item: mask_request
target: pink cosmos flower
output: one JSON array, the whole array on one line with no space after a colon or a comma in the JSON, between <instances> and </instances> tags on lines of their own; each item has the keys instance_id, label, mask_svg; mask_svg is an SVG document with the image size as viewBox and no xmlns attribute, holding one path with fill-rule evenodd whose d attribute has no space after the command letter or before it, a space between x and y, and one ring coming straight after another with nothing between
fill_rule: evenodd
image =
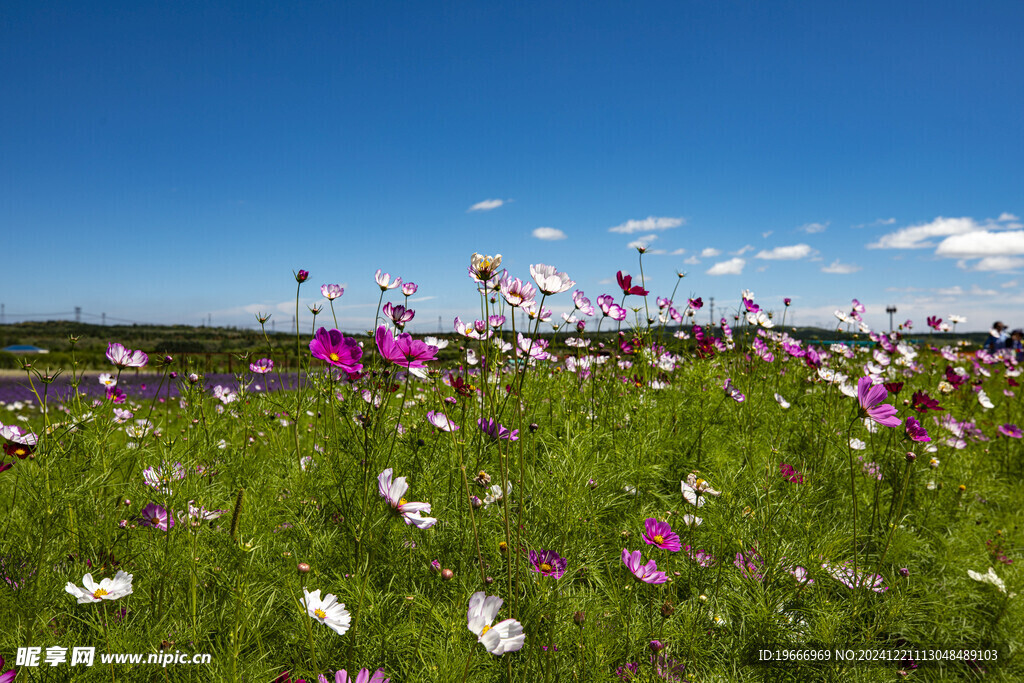
<instances>
[{"instance_id":1,"label":"pink cosmos flower","mask_svg":"<svg viewBox=\"0 0 1024 683\"><path fill-rule=\"evenodd\" d=\"M688 299L688 306L695 311L700 310L703 306L702 296L695 299Z\"/></svg>"},{"instance_id":2,"label":"pink cosmos flower","mask_svg":"<svg viewBox=\"0 0 1024 683\"><path fill-rule=\"evenodd\" d=\"M378 350L385 359L401 367L412 368L421 368L425 367L424 363L435 360L438 348L428 345L424 341L414 340L410 334L404 333L394 337L385 325L380 325L375 334L375 339Z\"/></svg>"},{"instance_id":3,"label":"pink cosmos flower","mask_svg":"<svg viewBox=\"0 0 1024 683\"><path fill-rule=\"evenodd\" d=\"M565 272L558 272L554 266L543 264L530 265L530 271L533 278L537 284L540 291L547 295L552 295L564 292L576 284Z\"/></svg>"},{"instance_id":4,"label":"pink cosmos flower","mask_svg":"<svg viewBox=\"0 0 1024 683\"><path fill-rule=\"evenodd\" d=\"M668 579L667 575L663 572L657 570L656 561L650 560L646 565L642 564L641 551L637 550L632 553L625 549L622 549L622 560L627 567L632 573L636 579L642 582L652 584L659 584L666 583Z\"/></svg>"},{"instance_id":5,"label":"pink cosmos flower","mask_svg":"<svg viewBox=\"0 0 1024 683\"><path fill-rule=\"evenodd\" d=\"M423 517L422 513L431 513L431 503L415 502L409 502L403 497L409 488L405 477L393 478L393 471L390 467L381 473L378 478L380 494L395 511L403 517L407 525L412 525L419 529L426 529L432 527L438 520L430 517Z\"/></svg>"},{"instance_id":6,"label":"pink cosmos flower","mask_svg":"<svg viewBox=\"0 0 1024 683\"><path fill-rule=\"evenodd\" d=\"M863 571L859 571L855 574L849 561L834 565L823 563L821 567L835 579L849 588L865 588L879 593L888 591L889 587L885 586L883 576L876 574L868 574Z\"/></svg>"},{"instance_id":7,"label":"pink cosmos flower","mask_svg":"<svg viewBox=\"0 0 1024 683\"><path fill-rule=\"evenodd\" d=\"M266 374L272 371L274 367L273 359L263 358L249 364L251 372L258 374Z\"/></svg>"},{"instance_id":8,"label":"pink cosmos flower","mask_svg":"<svg viewBox=\"0 0 1024 683\"><path fill-rule=\"evenodd\" d=\"M618 271L616 277L618 285L622 290L624 295L633 295L646 296L649 292L641 286L632 284L632 275L624 274L623 271Z\"/></svg>"},{"instance_id":9,"label":"pink cosmos flower","mask_svg":"<svg viewBox=\"0 0 1024 683\"><path fill-rule=\"evenodd\" d=\"M115 404L123 404L126 400L126 394L119 388L115 386L111 386L106 389L105 395L107 399L111 401Z\"/></svg>"},{"instance_id":10,"label":"pink cosmos flower","mask_svg":"<svg viewBox=\"0 0 1024 683\"><path fill-rule=\"evenodd\" d=\"M645 521L645 530L643 537L645 543L673 552L681 551L681 545L678 535L673 532L670 525L665 522L661 522L654 518L647 518Z\"/></svg>"},{"instance_id":11,"label":"pink cosmos flower","mask_svg":"<svg viewBox=\"0 0 1024 683\"><path fill-rule=\"evenodd\" d=\"M401 287L402 292L404 296L408 297L414 295L418 291L418 287L415 283L409 282L405 282Z\"/></svg>"},{"instance_id":12,"label":"pink cosmos flower","mask_svg":"<svg viewBox=\"0 0 1024 683\"><path fill-rule=\"evenodd\" d=\"M322 296L331 301L340 297L344 294L344 290L339 284L323 284L321 287Z\"/></svg>"},{"instance_id":13,"label":"pink cosmos flower","mask_svg":"<svg viewBox=\"0 0 1024 683\"><path fill-rule=\"evenodd\" d=\"M296 281L300 284L306 281L309 276L309 272L305 270L300 269L295 275Z\"/></svg>"},{"instance_id":14,"label":"pink cosmos flower","mask_svg":"<svg viewBox=\"0 0 1024 683\"><path fill-rule=\"evenodd\" d=\"M737 388L732 385L731 379L727 378L723 386L724 391L727 396L739 403L745 402L745 395L740 392Z\"/></svg>"},{"instance_id":15,"label":"pink cosmos flower","mask_svg":"<svg viewBox=\"0 0 1024 683\"><path fill-rule=\"evenodd\" d=\"M702 567L712 567L716 562L716 558L708 551L696 549L692 549L690 545L685 545L684 549L688 557Z\"/></svg>"},{"instance_id":16,"label":"pink cosmos flower","mask_svg":"<svg viewBox=\"0 0 1024 683\"><path fill-rule=\"evenodd\" d=\"M327 330L321 326L317 331L309 346L312 355L349 373L354 373L362 370L362 364L358 362L361 358L363 353L362 349L354 338L347 338L337 329Z\"/></svg>"},{"instance_id":17,"label":"pink cosmos flower","mask_svg":"<svg viewBox=\"0 0 1024 683\"><path fill-rule=\"evenodd\" d=\"M1009 437L1019 439L1023 437L1022 431L1017 425L1009 423L998 426L998 431L1002 434Z\"/></svg>"},{"instance_id":18,"label":"pink cosmos flower","mask_svg":"<svg viewBox=\"0 0 1024 683\"><path fill-rule=\"evenodd\" d=\"M857 396L862 412L880 425L890 427L899 426L902 421L896 417L897 410L894 406L882 403L886 398L888 394L884 386L878 385L873 385L870 377L864 376L858 381Z\"/></svg>"},{"instance_id":19,"label":"pink cosmos flower","mask_svg":"<svg viewBox=\"0 0 1024 683\"><path fill-rule=\"evenodd\" d=\"M407 309L404 305L394 305L389 302L384 304L383 311L384 315L391 319L395 325L400 329L404 328L405 324L412 320L415 315L415 311L411 309Z\"/></svg>"},{"instance_id":20,"label":"pink cosmos flower","mask_svg":"<svg viewBox=\"0 0 1024 683\"><path fill-rule=\"evenodd\" d=\"M0 673L0 683L13 683L16 677L17 673L17 669L11 669L5 672ZM0 669L2 669L5 663L3 657L0 657Z\"/></svg>"},{"instance_id":21,"label":"pink cosmos flower","mask_svg":"<svg viewBox=\"0 0 1024 683\"><path fill-rule=\"evenodd\" d=\"M454 423L442 412L429 411L426 416L428 421L434 426L444 432L453 432L458 430L459 426Z\"/></svg>"},{"instance_id":22,"label":"pink cosmos flower","mask_svg":"<svg viewBox=\"0 0 1024 683\"><path fill-rule=\"evenodd\" d=\"M915 417L908 417L905 427L906 432L909 438L916 442L930 442L931 439L926 430Z\"/></svg>"},{"instance_id":23,"label":"pink cosmos flower","mask_svg":"<svg viewBox=\"0 0 1024 683\"><path fill-rule=\"evenodd\" d=\"M507 427L504 427L491 417L485 419L478 419L478 425L483 432L493 440L498 440L517 441L519 429L510 432Z\"/></svg>"},{"instance_id":24,"label":"pink cosmos flower","mask_svg":"<svg viewBox=\"0 0 1024 683\"><path fill-rule=\"evenodd\" d=\"M116 366L120 368L128 368L126 367L140 368L144 367L148 362L148 356L140 350L129 350L119 343L109 343L106 357Z\"/></svg>"},{"instance_id":25,"label":"pink cosmos flower","mask_svg":"<svg viewBox=\"0 0 1024 683\"><path fill-rule=\"evenodd\" d=\"M575 308L587 316L593 316L595 313L595 309L592 303L584 294L583 290L578 290L574 292L573 297Z\"/></svg>"},{"instance_id":26,"label":"pink cosmos flower","mask_svg":"<svg viewBox=\"0 0 1024 683\"><path fill-rule=\"evenodd\" d=\"M545 550L535 551L531 550L529 553L530 562L532 566L531 571L537 572L545 576L550 576L557 579L563 577L567 564L567 559L560 556L557 552L550 550Z\"/></svg>"},{"instance_id":27,"label":"pink cosmos flower","mask_svg":"<svg viewBox=\"0 0 1024 683\"><path fill-rule=\"evenodd\" d=\"M144 526L155 528L161 531L167 531L174 526L174 522L173 518L165 508L156 504L151 502L140 512L139 522Z\"/></svg>"},{"instance_id":28,"label":"pink cosmos flower","mask_svg":"<svg viewBox=\"0 0 1024 683\"><path fill-rule=\"evenodd\" d=\"M942 322L942 319L934 316L929 316L926 320L926 324L931 328L936 331L940 331Z\"/></svg>"},{"instance_id":29,"label":"pink cosmos flower","mask_svg":"<svg viewBox=\"0 0 1024 683\"><path fill-rule=\"evenodd\" d=\"M511 279L507 277L501 280L501 293L510 306L515 307L523 306L526 302L530 302L534 300L536 295L536 290L531 284L525 283L519 278Z\"/></svg>"},{"instance_id":30,"label":"pink cosmos flower","mask_svg":"<svg viewBox=\"0 0 1024 683\"><path fill-rule=\"evenodd\" d=\"M378 269L375 274L375 279L382 292L387 290L394 289L401 286L402 282L401 277L396 277L394 281L390 281L390 273L383 273L381 269Z\"/></svg>"},{"instance_id":31,"label":"pink cosmos flower","mask_svg":"<svg viewBox=\"0 0 1024 683\"><path fill-rule=\"evenodd\" d=\"M333 679L333 683L390 683L390 678L385 677L384 669L380 668L372 673L367 669L361 669L355 677L351 677L346 670L338 670ZM318 678L318 683L331 683L331 681L321 673Z\"/></svg>"}]
</instances>

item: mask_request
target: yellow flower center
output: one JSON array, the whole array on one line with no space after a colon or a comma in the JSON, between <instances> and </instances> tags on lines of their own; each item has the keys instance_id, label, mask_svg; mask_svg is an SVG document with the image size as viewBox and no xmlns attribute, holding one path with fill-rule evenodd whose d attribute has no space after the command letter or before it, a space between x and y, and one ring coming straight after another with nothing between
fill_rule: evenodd
<instances>
[{"instance_id":1,"label":"yellow flower center","mask_svg":"<svg viewBox=\"0 0 1024 683\"><path fill-rule=\"evenodd\" d=\"M321 619L325 619L326 617L326 612L321 609L316 609L315 611L314 609L314 614L317 618Z\"/></svg>"},{"instance_id":2,"label":"yellow flower center","mask_svg":"<svg viewBox=\"0 0 1024 683\"><path fill-rule=\"evenodd\" d=\"M662 535L658 534L653 537L653 540L659 545L664 543L664 538Z\"/></svg>"},{"instance_id":3,"label":"yellow flower center","mask_svg":"<svg viewBox=\"0 0 1024 683\"><path fill-rule=\"evenodd\" d=\"M544 572L548 572L552 571L552 566L548 563L545 562L540 564L540 569Z\"/></svg>"},{"instance_id":4,"label":"yellow flower center","mask_svg":"<svg viewBox=\"0 0 1024 683\"><path fill-rule=\"evenodd\" d=\"M94 598L99 599L103 596L108 595L108 591L99 587L93 594L92 594Z\"/></svg>"},{"instance_id":5,"label":"yellow flower center","mask_svg":"<svg viewBox=\"0 0 1024 683\"><path fill-rule=\"evenodd\" d=\"M340 358L338 354L334 352L329 353L329 359L336 362L340 360Z\"/></svg>"},{"instance_id":6,"label":"yellow flower center","mask_svg":"<svg viewBox=\"0 0 1024 683\"><path fill-rule=\"evenodd\" d=\"M492 627L488 625L484 625L481 632L481 637L489 631Z\"/></svg>"},{"instance_id":7,"label":"yellow flower center","mask_svg":"<svg viewBox=\"0 0 1024 683\"><path fill-rule=\"evenodd\" d=\"M694 488L699 490L703 489L701 488L707 483L702 479L697 478L699 479L696 479Z\"/></svg>"},{"instance_id":8,"label":"yellow flower center","mask_svg":"<svg viewBox=\"0 0 1024 683\"><path fill-rule=\"evenodd\" d=\"M161 519L155 516L150 520L152 525L156 526L160 524Z\"/></svg>"},{"instance_id":9,"label":"yellow flower center","mask_svg":"<svg viewBox=\"0 0 1024 683\"><path fill-rule=\"evenodd\" d=\"M407 503L407 499L403 498L400 498L398 505L401 506L405 505Z\"/></svg>"}]
</instances>

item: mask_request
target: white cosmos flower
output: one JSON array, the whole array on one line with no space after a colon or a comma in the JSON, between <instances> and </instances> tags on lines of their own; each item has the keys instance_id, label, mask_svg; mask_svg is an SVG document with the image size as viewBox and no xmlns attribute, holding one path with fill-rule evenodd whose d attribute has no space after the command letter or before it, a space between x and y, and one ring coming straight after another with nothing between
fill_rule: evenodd
<instances>
[{"instance_id":1,"label":"white cosmos flower","mask_svg":"<svg viewBox=\"0 0 1024 683\"><path fill-rule=\"evenodd\" d=\"M552 295L564 292L573 287L576 283L564 272L558 272L554 266L542 264L530 265L530 272L538 287L545 294Z\"/></svg>"},{"instance_id":2,"label":"white cosmos flower","mask_svg":"<svg viewBox=\"0 0 1024 683\"><path fill-rule=\"evenodd\" d=\"M774 398L783 409L788 409L791 404L783 397L779 394L775 392Z\"/></svg>"},{"instance_id":3,"label":"white cosmos flower","mask_svg":"<svg viewBox=\"0 0 1024 683\"><path fill-rule=\"evenodd\" d=\"M990 567L987 573L983 574L970 570L966 571L969 577L976 581L984 583L988 583L994 586L1001 592L1005 594L1007 591L1004 581L994 573L994 568ZM1011 598L1016 594L1010 594Z\"/></svg>"},{"instance_id":4,"label":"white cosmos flower","mask_svg":"<svg viewBox=\"0 0 1024 683\"><path fill-rule=\"evenodd\" d=\"M433 346L439 350L441 350L445 348L449 345L449 341L445 339L440 339L436 337L430 336L426 336L423 340L428 346Z\"/></svg>"},{"instance_id":5,"label":"white cosmos flower","mask_svg":"<svg viewBox=\"0 0 1024 683\"><path fill-rule=\"evenodd\" d=\"M491 626L503 602L502 598L495 596L488 596L482 591L471 596L467 613L467 628L478 637L478 642L482 643L489 653L496 655L518 651L523 647L525 640L522 624L514 619L507 619Z\"/></svg>"},{"instance_id":6,"label":"white cosmos flower","mask_svg":"<svg viewBox=\"0 0 1024 683\"><path fill-rule=\"evenodd\" d=\"M90 573L85 574L83 578L84 589L68 582L65 588L66 592L77 598L79 604L100 602L102 600L115 600L132 593L132 582L133 576L119 569L114 578L106 578L97 584Z\"/></svg>"},{"instance_id":7,"label":"white cosmos flower","mask_svg":"<svg viewBox=\"0 0 1024 683\"><path fill-rule=\"evenodd\" d=\"M848 397L856 398L857 394L856 389L849 383L845 381L840 383L839 388L842 393Z\"/></svg>"},{"instance_id":8,"label":"white cosmos flower","mask_svg":"<svg viewBox=\"0 0 1024 683\"><path fill-rule=\"evenodd\" d=\"M338 603L335 595L327 594L322 600L320 596L320 589L310 592L303 587L304 596L302 603L310 617L330 628L340 635L344 634L350 627L351 618L343 603Z\"/></svg>"},{"instance_id":9,"label":"white cosmos flower","mask_svg":"<svg viewBox=\"0 0 1024 683\"><path fill-rule=\"evenodd\" d=\"M978 391L978 400L982 407L987 410L994 408L994 405L991 400L983 390Z\"/></svg>"},{"instance_id":10,"label":"white cosmos flower","mask_svg":"<svg viewBox=\"0 0 1024 683\"><path fill-rule=\"evenodd\" d=\"M99 383L105 386L111 387L112 386L116 386L118 380L109 373L103 373L99 375Z\"/></svg>"},{"instance_id":11,"label":"white cosmos flower","mask_svg":"<svg viewBox=\"0 0 1024 683\"><path fill-rule=\"evenodd\" d=\"M854 438L850 438L850 445L851 449L856 450L866 450L866 443L860 439Z\"/></svg>"},{"instance_id":12,"label":"white cosmos flower","mask_svg":"<svg viewBox=\"0 0 1024 683\"><path fill-rule=\"evenodd\" d=\"M499 484L492 485L489 489L489 491L484 500L484 506L486 507L494 503L502 501L506 494L511 495L512 486L511 481L506 481L506 491L504 494Z\"/></svg>"},{"instance_id":13,"label":"white cosmos flower","mask_svg":"<svg viewBox=\"0 0 1024 683\"><path fill-rule=\"evenodd\" d=\"M408 490L408 485L405 477L393 478L393 468L387 468L378 477L380 495L386 499L387 503L403 517L407 525L412 525L419 529L426 529L431 527L437 522L436 518L422 516L422 513L431 513L431 504L422 502L409 502L403 497Z\"/></svg>"}]
</instances>

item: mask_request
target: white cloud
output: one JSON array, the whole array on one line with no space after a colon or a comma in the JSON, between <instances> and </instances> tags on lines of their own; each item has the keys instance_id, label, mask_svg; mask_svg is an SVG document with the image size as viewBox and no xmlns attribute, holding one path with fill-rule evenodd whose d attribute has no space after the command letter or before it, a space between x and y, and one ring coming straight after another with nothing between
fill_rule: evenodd
<instances>
[{"instance_id":1,"label":"white cloud","mask_svg":"<svg viewBox=\"0 0 1024 683\"><path fill-rule=\"evenodd\" d=\"M646 253L649 255L663 255L667 253L668 252L664 249L655 249L651 250L648 250Z\"/></svg>"},{"instance_id":2,"label":"white cloud","mask_svg":"<svg viewBox=\"0 0 1024 683\"><path fill-rule=\"evenodd\" d=\"M800 231L810 234L814 234L824 232L830 224L830 220L823 223L817 222L808 223L797 229Z\"/></svg>"},{"instance_id":3,"label":"white cloud","mask_svg":"<svg viewBox=\"0 0 1024 683\"><path fill-rule=\"evenodd\" d=\"M717 249L708 247L702 250L700 256L704 258L709 258L719 256L721 253L721 251Z\"/></svg>"},{"instance_id":4,"label":"white cloud","mask_svg":"<svg viewBox=\"0 0 1024 683\"><path fill-rule=\"evenodd\" d=\"M493 210L502 206L510 200L496 199L486 199L471 206L467 211L469 212Z\"/></svg>"},{"instance_id":5,"label":"white cloud","mask_svg":"<svg viewBox=\"0 0 1024 683\"><path fill-rule=\"evenodd\" d=\"M982 230L981 226L972 218L968 217L954 218L939 217L929 223L907 227L882 236L876 242L866 245L870 249L913 249L931 247L935 245L928 240L934 237L944 237L965 234Z\"/></svg>"},{"instance_id":6,"label":"white cloud","mask_svg":"<svg viewBox=\"0 0 1024 683\"><path fill-rule=\"evenodd\" d=\"M896 219L892 217L885 219L877 219L874 221L867 223L857 224L850 227L857 229L868 227L891 225L896 223Z\"/></svg>"},{"instance_id":7,"label":"white cloud","mask_svg":"<svg viewBox=\"0 0 1024 683\"><path fill-rule=\"evenodd\" d=\"M659 217L649 216L648 218L640 220L631 219L619 225L609 228L609 232L625 234L632 234L638 232L645 232L653 230L664 230L681 226L685 222L683 218L679 217Z\"/></svg>"},{"instance_id":8,"label":"white cloud","mask_svg":"<svg viewBox=\"0 0 1024 683\"><path fill-rule=\"evenodd\" d=\"M1024 268L1024 258L1009 256L989 256L982 259L971 267L970 270L992 272L1004 272L1013 271ZM966 262L962 261L957 264L962 268L967 268Z\"/></svg>"},{"instance_id":9,"label":"white cloud","mask_svg":"<svg viewBox=\"0 0 1024 683\"><path fill-rule=\"evenodd\" d=\"M935 255L957 258L975 258L989 256L999 256L1024 254L1024 231L992 232L985 230L976 230L966 234L957 234L946 238L938 246L935 251Z\"/></svg>"},{"instance_id":10,"label":"white cloud","mask_svg":"<svg viewBox=\"0 0 1024 683\"><path fill-rule=\"evenodd\" d=\"M783 246L777 247L771 250L763 250L758 253L755 258L767 260L796 260L804 258L812 254L813 250L808 244L798 244L797 245Z\"/></svg>"},{"instance_id":11,"label":"white cloud","mask_svg":"<svg viewBox=\"0 0 1024 683\"><path fill-rule=\"evenodd\" d=\"M976 296L996 296L999 294L996 290L988 289L984 289L980 287L976 284L971 286L970 294Z\"/></svg>"},{"instance_id":12,"label":"white cloud","mask_svg":"<svg viewBox=\"0 0 1024 683\"><path fill-rule=\"evenodd\" d=\"M566 239L567 235L561 230L549 227L537 227L532 232L532 236L538 239L549 241Z\"/></svg>"},{"instance_id":13,"label":"white cloud","mask_svg":"<svg viewBox=\"0 0 1024 683\"><path fill-rule=\"evenodd\" d=\"M737 275L741 274L746 263L744 259L737 257L726 261L715 264L705 273L709 275Z\"/></svg>"},{"instance_id":14,"label":"white cloud","mask_svg":"<svg viewBox=\"0 0 1024 683\"><path fill-rule=\"evenodd\" d=\"M682 255L682 254L686 253L686 249L682 248L678 248L671 252L671 255Z\"/></svg>"},{"instance_id":15,"label":"white cloud","mask_svg":"<svg viewBox=\"0 0 1024 683\"><path fill-rule=\"evenodd\" d=\"M696 265L700 263L700 260L697 255L692 255L684 260L684 264L691 265Z\"/></svg>"},{"instance_id":16,"label":"white cloud","mask_svg":"<svg viewBox=\"0 0 1024 683\"><path fill-rule=\"evenodd\" d=\"M832 274L850 274L861 270L861 267L853 264L842 264L838 258L829 265L821 267L821 272Z\"/></svg>"},{"instance_id":17,"label":"white cloud","mask_svg":"<svg viewBox=\"0 0 1024 683\"><path fill-rule=\"evenodd\" d=\"M730 253L733 255L736 256L742 256L747 253L754 250L753 246L748 244L736 251Z\"/></svg>"},{"instance_id":18,"label":"white cloud","mask_svg":"<svg viewBox=\"0 0 1024 683\"><path fill-rule=\"evenodd\" d=\"M1000 287L1005 289L1017 287L1018 285L1018 280L1012 280L1001 284Z\"/></svg>"},{"instance_id":19,"label":"white cloud","mask_svg":"<svg viewBox=\"0 0 1024 683\"><path fill-rule=\"evenodd\" d=\"M658 238L658 236L654 234L649 234L638 238L627 245L630 248L634 249L641 248L645 248Z\"/></svg>"},{"instance_id":20,"label":"white cloud","mask_svg":"<svg viewBox=\"0 0 1024 683\"><path fill-rule=\"evenodd\" d=\"M1013 214L1006 212L1002 212L997 220L997 221L1001 222L1014 221L1019 221L1020 219L1019 217Z\"/></svg>"},{"instance_id":21,"label":"white cloud","mask_svg":"<svg viewBox=\"0 0 1024 683\"><path fill-rule=\"evenodd\" d=\"M766 239L773 234L774 231L769 230L761 233L762 238Z\"/></svg>"},{"instance_id":22,"label":"white cloud","mask_svg":"<svg viewBox=\"0 0 1024 683\"><path fill-rule=\"evenodd\" d=\"M956 286L944 288L938 288L934 290L937 295L944 296L959 296L963 294L964 290L958 284Z\"/></svg>"}]
</instances>

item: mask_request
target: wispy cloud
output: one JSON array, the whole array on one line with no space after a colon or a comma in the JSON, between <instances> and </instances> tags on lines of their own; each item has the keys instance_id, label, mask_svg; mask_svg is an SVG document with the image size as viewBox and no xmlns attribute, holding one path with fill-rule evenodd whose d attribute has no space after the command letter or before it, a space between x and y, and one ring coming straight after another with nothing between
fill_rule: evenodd
<instances>
[{"instance_id":1,"label":"wispy cloud","mask_svg":"<svg viewBox=\"0 0 1024 683\"><path fill-rule=\"evenodd\" d=\"M972 218L968 217L952 218L939 217L928 223L914 225L883 235L875 242L865 245L870 249L921 249L935 246L931 239L937 237L946 237L965 234L978 231L984 229Z\"/></svg>"},{"instance_id":2,"label":"wispy cloud","mask_svg":"<svg viewBox=\"0 0 1024 683\"><path fill-rule=\"evenodd\" d=\"M1018 280L1011 280L1001 284L1000 287L1005 289L1014 288L1018 286Z\"/></svg>"},{"instance_id":3,"label":"wispy cloud","mask_svg":"<svg viewBox=\"0 0 1024 683\"><path fill-rule=\"evenodd\" d=\"M879 226L892 225L896 223L896 219L892 217L888 218L880 219L866 223L857 224L850 227L854 229L860 229L868 227L875 227Z\"/></svg>"},{"instance_id":4,"label":"wispy cloud","mask_svg":"<svg viewBox=\"0 0 1024 683\"><path fill-rule=\"evenodd\" d=\"M796 245L782 246L774 248L770 250L763 250L758 253L755 258L767 260L796 260L805 258L813 254L814 250L808 244L798 244Z\"/></svg>"},{"instance_id":5,"label":"wispy cloud","mask_svg":"<svg viewBox=\"0 0 1024 683\"><path fill-rule=\"evenodd\" d=\"M624 234L631 234L639 232L648 232L654 230L664 230L678 227L684 224L684 219L680 217L658 217L650 216L645 219L631 219L619 225L609 228L609 232Z\"/></svg>"},{"instance_id":6,"label":"wispy cloud","mask_svg":"<svg viewBox=\"0 0 1024 683\"><path fill-rule=\"evenodd\" d=\"M823 223L819 222L806 223L797 230L809 234L814 234L824 232L831 223L827 221Z\"/></svg>"},{"instance_id":7,"label":"wispy cloud","mask_svg":"<svg viewBox=\"0 0 1024 683\"><path fill-rule=\"evenodd\" d=\"M738 250L730 253L731 255L738 256L742 256L747 253L754 250L754 246L748 244Z\"/></svg>"},{"instance_id":8,"label":"wispy cloud","mask_svg":"<svg viewBox=\"0 0 1024 683\"><path fill-rule=\"evenodd\" d=\"M821 272L832 274L851 274L861 270L861 267L853 264L844 264L837 259L829 265L821 267Z\"/></svg>"},{"instance_id":9,"label":"wispy cloud","mask_svg":"<svg viewBox=\"0 0 1024 683\"><path fill-rule=\"evenodd\" d=\"M1011 256L989 256L981 259L974 264L970 264L965 260L958 261L958 266L966 270L970 270L988 272L1013 272L1024 268L1024 258Z\"/></svg>"},{"instance_id":10,"label":"wispy cloud","mask_svg":"<svg viewBox=\"0 0 1024 683\"><path fill-rule=\"evenodd\" d=\"M710 258L718 256L722 253L720 250L713 248L709 247L702 250L700 254L701 258Z\"/></svg>"},{"instance_id":11,"label":"wispy cloud","mask_svg":"<svg viewBox=\"0 0 1024 683\"><path fill-rule=\"evenodd\" d=\"M645 248L659 237L655 234L649 234L638 238L627 245L630 249Z\"/></svg>"},{"instance_id":12,"label":"wispy cloud","mask_svg":"<svg viewBox=\"0 0 1024 683\"><path fill-rule=\"evenodd\" d=\"M682 248L679 248L672 251L670 255L681 255L686 253L686 249Z\"/></svg>"},{"instance_id":13,"label":"wispy cloud","mask_svg":"<svg viewBox=\"0 0 1024 683\"><path fill-rule=\"evenodd\" d=\"M726 261L720 262L713 265L705 274L716 276L725 275L738 275L742 273L746 262L743 258L736 257Z\"/></svg>"},{"instance_id":14,"label":"wispy cloud","mask_svg":"<svg viewBox=\"0 0 1024 683\"><path fill-rule=\"evenodd\" d=\"M761 233L762 238L766 239L771 236L774 232L775 231L770 230L769 231L765 231Z\"/></svg>"},{"instance_id":15,"label":"wispy cloud","mask_svg":"<svg viewBox=\"0 0 1024 683\"><path fill-rule=\"evenodd\" d=\"M692 255L684 260L684 264L691 265L695 265L700 264L700 260L697 255Z\"/></svg>"},{"instance_id":16,"label":"wispy cloud","mask_svg":"<svg viewBox=\"0 0 1024 683\"><path fill-rule=\"evenodd\" d=\"M567 235L561 230L550 227L537 227L532 232L532 236L538 239L547 241L562 240L567 238Z\"/></svg>"},{"instance_id":17,"label":"wispy cloud","mask_svg":"<svg viewBox=\"0 0 1024 683\"><path fill-rule=\"evenodd\" d=\"M496 199L487 199L476 203L467 210L468 212L489 211L498 208L511 201L512 200Z\"/></svg>"},{"instance_id":18,"label":"wispy cloud","mask_svg":"<svg viewBox=\"0 0 1024 683\"><path fill-rule=\"evenodd\" d=\"M996 221L1001 222L1006 222L1011 221L1015 222L1020 220L1019 216L1006 212L1002 212Z\"/></svg>"}]
</instances>

